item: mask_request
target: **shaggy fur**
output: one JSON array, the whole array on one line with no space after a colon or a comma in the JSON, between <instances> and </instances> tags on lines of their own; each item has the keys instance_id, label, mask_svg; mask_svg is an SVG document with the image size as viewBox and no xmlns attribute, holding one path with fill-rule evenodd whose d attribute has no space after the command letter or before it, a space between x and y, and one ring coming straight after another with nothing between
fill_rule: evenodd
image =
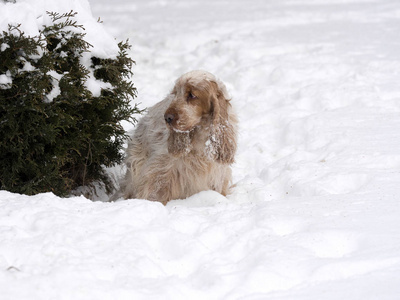
<instances>
[{"instance_id":1,"label":"shaggy fur","mask_svg":"<svg viewBox=\"0 0 400 300\"><path fill-rule=\"evenodd\" d=\"M137 198L158 201L164 204L173 199L183 199L204 190L214 190L225 196L228 192L231 180L231 170L230 165L234 162L237 140L237 118L231 107L225 85L212 74L204 71L192 71L178 78L172 91L166 98L149 109L148 114L141 119L128 146L126 163L127 172L121 184L120 194L125 198Z\"/></svg>"}]
</instances>

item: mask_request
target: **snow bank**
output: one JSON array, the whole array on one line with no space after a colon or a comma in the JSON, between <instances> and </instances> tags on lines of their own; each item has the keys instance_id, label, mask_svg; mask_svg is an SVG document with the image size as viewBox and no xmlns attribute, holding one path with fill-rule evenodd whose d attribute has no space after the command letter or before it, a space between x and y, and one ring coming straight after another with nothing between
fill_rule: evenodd
<instances>
[{"instance_id":1,"label":"snow bank","mask_svg":"<svg viewBox=\"0 0 400 300\"><path fill-rule=\"evenodd\" d=\"M398 279L400 259L397 249L400 245L398 219L398 199L397 195L383 196L378 200L386 205L376 205L376 195L355 195L299 198L291 197L268 202L262 200L254 204L248 197L242 204L213 192L203 192L184 201L173 201L166 206L142 200L131 200L112 203L92 202L84 198L61 199L51 194L45 194L29 197L0 191L0 225L2 242L0 246L0 281L8 283L1 288L3 299L240 299L322 299L337 299L343 297L347 299L389 299L398 293Z\"/></svg>"},{"instance_id":2,"label":"snow bank","mask_svg":"<svg viewBox=\"0 0 400 300\"><path fill-rule=\"evenodd\" d=\"M244 4L240 1L156 1L98 0L91 3L95 16L101 16L109 30L120 39L130 37L133 44L132 57L137 61L135 83L143 106L149 106L162 99L179 75L193 69L205 69L215 74L227 84L240 117L240 137L238 155L233 170L236 186L232 195L225 197L210 191L203 192L184 200L171 201L167 206L137 199L113 203L91 202L83 198L60 199L49 193L30 197L0 191L0 278L2 299L341 299L396 299L400 293L400 171L400 118L400 51L398 37L400 4L396 1L331 0L327 1L254 1Z\"/></svg>"}]
</instances>

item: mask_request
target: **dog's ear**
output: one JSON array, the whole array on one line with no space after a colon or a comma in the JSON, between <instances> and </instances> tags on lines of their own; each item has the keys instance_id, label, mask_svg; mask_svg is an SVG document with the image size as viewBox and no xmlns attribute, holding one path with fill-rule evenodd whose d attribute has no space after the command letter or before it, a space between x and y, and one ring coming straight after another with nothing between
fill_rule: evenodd
<instances>
[{"instance_id":1,"label":"dog's ear","mask_svg":"<svg viewBox=\"0 0 400 300\"><path fill-rule=\"evenodd\" d=\"M234 125L230 123L229 111L231 110L231 105L227 96L226 87L220 82L212 82L213 88L211 95L211 109L213 118L210 133L210 143L211 148L210 151L216 161L225 164L230 164L234 162L234 158L237 146L236 139L236 131Z\"/></svg>"}]
</instances>

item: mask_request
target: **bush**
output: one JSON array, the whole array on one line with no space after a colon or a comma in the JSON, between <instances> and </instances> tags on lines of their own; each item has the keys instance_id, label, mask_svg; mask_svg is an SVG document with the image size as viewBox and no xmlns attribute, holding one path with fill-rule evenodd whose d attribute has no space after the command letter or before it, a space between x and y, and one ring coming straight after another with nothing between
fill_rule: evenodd
<instances>
[{"instance_id":1,"label":"bush","mask_svg":"<svg viewBox=\"0 0 400 300\"><path fill-rule=\"evenodd\" d=\"M118 44L120 50L117 57L107 59L90 56L91 45L84 40L83 28L73 20L76 13L72 12L64 14L50 13L52 24L43 27L39 36L31 37L27 36L16 26L10 26L0 36L0 189L31 195L50 191L61 196L65 196L78 187L85 186L93 188L95 183L100 183L108 193L113 191L113 183L104 168L121 163L123 156L121 150L127 135L120 123L124 120L136 122L132 115L142 112L135 106L129 104L136 94L136 90L129 80L134 61L126 55L130 47L127 42ZM84 55L91 58L85 60Z\"/></svg>"}]
</instances>

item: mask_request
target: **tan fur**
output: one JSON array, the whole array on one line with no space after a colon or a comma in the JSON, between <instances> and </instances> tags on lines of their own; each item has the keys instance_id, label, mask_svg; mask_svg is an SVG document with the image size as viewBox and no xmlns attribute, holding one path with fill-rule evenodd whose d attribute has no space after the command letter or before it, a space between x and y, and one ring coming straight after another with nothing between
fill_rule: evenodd
<instances>
[{"instance_id":1,"label":"tan fur","mask_svg":"<svg viewBox=\"0 0 400 300\"><path fill-rule=\"evenodd\" d=\"M149 109L148 114L141 119L128 146L126 159L127 171L120 190L124 198L137 198L158 201L165 204L171 199L183 199L204 190L214 190L224 195L228 193L231 180L231 170L230 166L234 161L236 146L237 118L231 107L225 85L211 74L204 71L192 71L181 76L177 81L172 91L166 98ZM173 120L169 123L164 119L169 116Z\"/></svg>"}]
</instances>

